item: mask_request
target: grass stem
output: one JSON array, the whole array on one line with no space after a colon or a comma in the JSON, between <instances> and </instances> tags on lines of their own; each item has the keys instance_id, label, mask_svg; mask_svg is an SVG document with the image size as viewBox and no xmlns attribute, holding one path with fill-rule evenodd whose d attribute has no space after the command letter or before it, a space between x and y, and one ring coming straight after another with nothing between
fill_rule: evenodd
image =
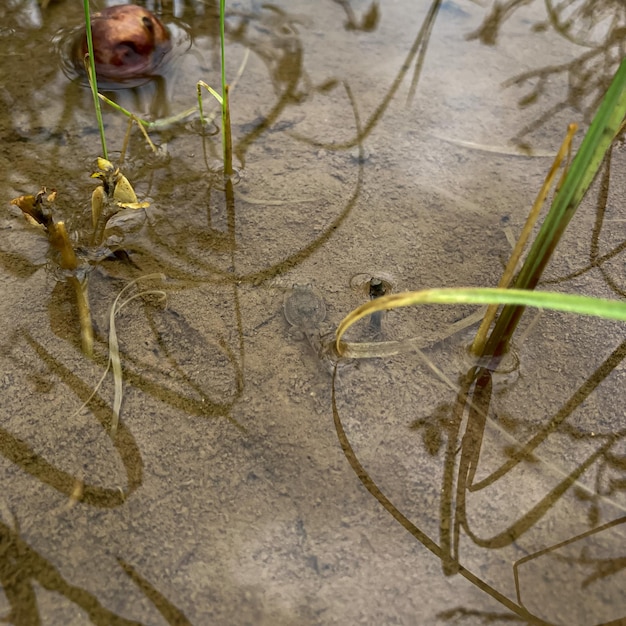
<instances>
[{"instance_id":1,"label":"grass stem","mask_svg":"<svg viewBox=\"0 0 626 626\"><path fill-rule=\"evenodd\" d=\"M68 280L75 292L79 317L82 350L87 355L92 357L93 351L94 336L88 294L88 280L86 276L81 279L75 274L79 266L78 260L70 241L63 221L51 223L48 230L50 244L60 253L60 267L73 273Z\"/></svg>"},{"instance_id":2,"label":"grass stem","mask_svg":"<svg viewBox=\"0 0 626 626\"><path fill-rule=\"evenodd\" d=\"M513 285L514 288L531 290L536 287L562 235L595 177L608 151L626 116L626 58L621 63L575 156L564 180L557 192L545 220ZM525 307L516 305L506 305L503 309L486 343L482 355L498 358L507 351L510 339L515 331Z\"/></svg>"},{"instance_id":3,"label":"grass stem","mask_svg":"<svg viewBox=\"0 0 626 626\"><path fill-rule=\"evenodd\" d=\"M551 168L539 192L525 223L520 236L513 251L498 285L499 288L507 288L512 281L516 268L533 228L536 223L544 203L562 162L571 150L571 143L578 126L570 123L568 130ZM480 355L484 350L488 332L491 325L497 314L498 305L490 305L480 326L471 348L473 354Z\"/></svg>"},{"instance_id":4,"label":"grass stem","mask_svg":"<svg viewBox=\"0 0 626 626\"><path fill-rule=\"evenodd\" d=\"M233 173L232 154L232 142L230 116L229 101L229 86L224 84L222 112L222 122L223 138L224 176L229 179Z\"/></svg>"},{"instance_id":5,"label":"grass stem","mask_svg":"<svg viewBox=\"0 0 626 626\"><path fill-rule=\"evenodd\" d=\"M98 95L97 77L95 67L95 60L92 35L90 13L89 0L83 0L85 19L85 24L88 52L88 61L86 64L86 68L93 99L102 147L102 154L105 159L108 159L108 155L100 102Z\"/></svg>"}]
</instances>

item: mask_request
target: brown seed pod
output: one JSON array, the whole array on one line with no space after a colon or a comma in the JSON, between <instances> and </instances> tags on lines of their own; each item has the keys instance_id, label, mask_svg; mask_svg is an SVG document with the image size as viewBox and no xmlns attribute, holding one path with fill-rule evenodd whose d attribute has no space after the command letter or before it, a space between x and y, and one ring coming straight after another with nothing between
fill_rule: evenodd
<instances>
[{"instance_id":1,"label":"brown seed pod","mask_svg":"<svg viewBox=\"0 0 626 626\"><path fill-rule=\"evenodd\" d=\"M114 82L121 82L154 74L171 47L170 35L167 29L154 14L144 8L134 5L118 5L103 10L92 15L91 24L97 77ZM86 33L83 33L75 49L77 65L82 66L82 60L88 52Z\"/></svg>"}]
</instances>

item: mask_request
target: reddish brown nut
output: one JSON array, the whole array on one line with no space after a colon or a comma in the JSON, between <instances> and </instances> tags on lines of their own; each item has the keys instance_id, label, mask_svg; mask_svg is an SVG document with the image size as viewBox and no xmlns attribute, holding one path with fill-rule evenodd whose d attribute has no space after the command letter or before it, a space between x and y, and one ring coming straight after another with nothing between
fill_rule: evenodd
<instances>
[{"instance_id":1,"label":"reddish brown nut","mask_svg":"<svg viewBox=\"0 0 626 626\"><path fill-rule=\"evenodd\" d=\"M134 5L119 5L107 8L93 15L91 21L95 64L98 77L114 81L123 81L153 74L171 47L169 32L156 16L144 8ZM78 47L83 57L88 51L86 34L84 34Z\"/></svg>"}]
</instances>

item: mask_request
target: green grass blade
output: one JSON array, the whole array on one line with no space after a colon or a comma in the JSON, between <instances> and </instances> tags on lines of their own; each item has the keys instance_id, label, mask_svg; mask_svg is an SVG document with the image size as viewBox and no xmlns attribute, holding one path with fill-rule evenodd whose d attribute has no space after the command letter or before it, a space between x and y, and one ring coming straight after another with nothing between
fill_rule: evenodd
<instances>
[{"instance_id":1,"label":"green grass blade","mask_svg":"<svg viewBox=\"0 0 626 626\"><path fill-rule=\"evenodd\" d=\"M198 107L191 107L169 117L151 121L143 119L120 105L114 102L102 94L98 93L98 98L107 104L130 119L132 119L148 130L161 130L165 129L169 126L185 121L192 116L198 111ZM219 102L221 103L221 97L202 81L199 81L217 96ZM200 96L198 96L199 100L200 103Z\"/></svg>"},{"instance_id":2,"label":"green grass blade","mask_svg":"<svg viewBox=\"0 0 626 626\"><path fill-rule=\"evenodd\" d=\"M577 153L561 188L555 197L549 213L529 253L529 260L525 263L515 284L519 288L528 288L528 284L537 274L540 268L544 267L560 236L569 222L598 171L606 153L612 142L626 114L626 58L621 64Z\"/></svg>"},{"instance_id":3,"label":"green grass blade","mask_svg":"<svg viewBox=\"0 0 626 626\"><path fill-rule=\"evenodd\" d=\"M89 0L83 0L85 19L85 25L89 59L89 65L87 69L89 81L92 93L101 142L102 148L102 156L108 160L108 155L102 115L98 92L92 33L91 26Z\"/></svg>"},{"instance_id":4,"label":"green grass blade","mask_svg":"<svg viewBox=\"0 0 626 626\"><path fill-rule=\"evenodd\" d=\"M226 82L225 57L225 0L220 0L220 40L221 62L221 78L222 94L225 94Z\"/></svg>"},{"instance_id":5,"label":"green grass blade","mask_svg":"<svg viewBox=\"0 0 626 626\"><path fill-rule=\"evenodd\" d=\"M516 289L480 288L443 288L411 292L406 292L380 297L365 303L347 315L338 326L335 339L337 351L341 354L340 339L350 326L360 319L378 311L382 311L400 307L424 304L471 304L482 305L497 304L529 306L542 309L549 309L622 321L626 321L626 302L615 300L602 299L586 296Z\"/></svg>"},{"instance_id":6,"label":"green grass blade","mask_svg":"<svg viewBox=\"0 0 626 626\"><path fill-rule=\"evenodd\" d=\"M563 233L596 175L607 152L626 115L626 58L622 62L574 159L563 184L556 194L549 212L530 250L527 258L514 284L515 289L534 289L550 259ZM515 329L524 309L516 306L507 306L503 310L486 345L484 353L495 355L501 354Z\"/></svg>"},{"instance_id":7,"label":"green grass blade","mask_svg":"<svg viewBox=\"0 0 626 626\"><path fill-rule=\"evenodd\" d=\"M220 39L221 61L221 76L222 98L221 106L222 118L222 129L224 172L225 176L231 176L233 172L232 161L232 144L230 118L228 86L226 81L225 54L225 0L220 0Z\"/></svg>"}]
</instances>

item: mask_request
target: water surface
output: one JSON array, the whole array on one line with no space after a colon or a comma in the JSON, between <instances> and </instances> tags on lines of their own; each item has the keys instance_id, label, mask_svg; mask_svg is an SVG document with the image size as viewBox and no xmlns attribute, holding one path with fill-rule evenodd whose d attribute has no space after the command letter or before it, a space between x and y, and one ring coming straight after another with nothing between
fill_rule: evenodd
<instances>
[{"instance_id":1,"label":"water surface","mask_svg":"<svg viewBox=\"0 0 626 626\"><path fill-rule=\"evenodd\" d=\"M422 337L439 375L416 352L339 367L336 376L283 317L284 296L295 285L312 285L325 300L326 317L314 331L324 335L369 295L355 275L386 278L396 291L443 286L494 285L569 122L586 125L621 53L616 34L625 22L620 3L576 3L568 9L544 2L511 2L505 12L463 0L443 2L429 32L417 39L431 7L427 1L382 3L375 12L370 2L228 2L227 73L236 84L230 97L237 178L234 207L224 201L219 120L203 131L195 114L170 124L163 121L195 106L197 80L220 84L216 9L212 2L145 3L171 28L177 52L165 76L140 87L106 93L135 114L161 123L150 135L160 151L154 155L135 127L122 169L148 207L123 242L129 257L100 262L88 279L97 346L92 360L82 354L73 292L48 265L48 243L8 201L44 187L57 189L59 216L78 234L88 225L95 159L102 154L89 92L63 70L62 37L82 22L82 11L66 0L53 1L44 10L36 2L13 0L0 10L0 157L2 294L0 449L2 548L0 611L13 624L503 624L507 623L602 624L624 619L624 488L623 329L619 324L546 312L534 323L529 312L515 349L520 366L514 374L493 376L482 422L456 401L470 367L463 352L471 333L433 341L473 309L436 307L387 313L379 329L365 323L349 338L372 341ZM552 289L612 297L623 297L623 149L618 141L611 165L572 224L546 275ZM137 277L157 272L165 275L138 288L166 290L167 304L150 294L128 303L115 319L125 377L121 422L116 438L109 437L115 388L110 373L90 400L107 364L110 307L121 289ZM103 108L111 161L117 161L128 126L125 116Z\"/></svg>"}]
</instances>

